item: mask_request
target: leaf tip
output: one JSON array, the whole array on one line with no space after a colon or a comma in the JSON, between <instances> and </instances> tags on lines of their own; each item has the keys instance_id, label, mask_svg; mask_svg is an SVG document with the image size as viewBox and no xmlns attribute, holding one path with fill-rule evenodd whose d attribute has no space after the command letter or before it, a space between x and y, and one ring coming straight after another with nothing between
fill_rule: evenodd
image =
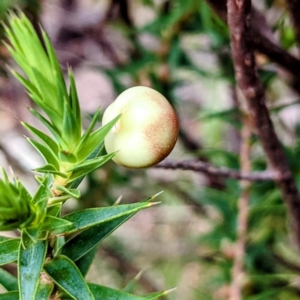
<instances>
[{"instance_id":1,"label":"leaf tip","mask_svg":"<svg viewBox=\"0 0 300 300\"><path fill-rule=\"evenodd\" d=\"M149 201L151 201L160 195L165 191L163 190L155 194L149 198Z\"/></svg>"},{"instance_id":2,"label":"leaf tip","mask_svg":"<svg viewBox=\"0 0 300 300\"><path fill-rule=\"evenodd\" d=\"M116 206L120 204L123 197L123 195L120 195L114 203L113 206Z\"/></svg>"}]
</instances>

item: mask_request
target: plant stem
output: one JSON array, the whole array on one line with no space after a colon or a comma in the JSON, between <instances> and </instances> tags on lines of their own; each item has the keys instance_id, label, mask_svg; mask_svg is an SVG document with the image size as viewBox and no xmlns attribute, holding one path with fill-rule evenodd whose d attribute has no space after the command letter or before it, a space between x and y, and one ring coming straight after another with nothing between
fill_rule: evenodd
<instances>
[{"instance_id":1,"label":"plant stem","mask_svg":"<svg viewBox=\"0 0 300 300\"><path fill-rule=\"evenodd\" d=\"M232 272L232 280L230 288L230 295L229 300L242 300L242 293L244 277L244 260L246 249L247 236L248 220L248 210L250 191L251 183L245 179L240 182L241 191L241 195L238 201L237 229L237 241L235 247L235 252L233 265ZM251 135L251 128L248 116L245 115L244 120L244 124L241 133L241 144L240 155L241 171L246 173L250 172L251 168L251 163L250 159L251 147L250 143Z\"/></svg>"},{"instance_id":2,"label":"plant stem","mask_svg":"<svg viewBox=\"0 0 300 300\"><path fill-rule=\"evenodd\" d=\"M257 181L273 181L277 179L277 173L271 171L251 172L247 172L236 170L231 169L223 167L217 167L203 161L196 160L186 161L176 161L166 160L153 167L157 168L170 169L191 170L196 172L200 172L211 175L215 175L220 177L229 178L240 180Z\"/></svg>"},{"instance_id":3,"label":"plant stem","mask_svg":"<svg viewBox=\"0 0 300 300\"><path fill-rule=\"evenodd\" d=\"M230 31L231 45L237 83L246 98L249 113L258 135L269 162L274 171L277 175L277 183L280 189L285 203L289 211L291 222L295 237L295 242L300 250L300 197L295 180L291 172L283 147L276 134L266 104L266 98L264 88L257 72L254 54L252 47L251 38L251 0L228 0L228 11L227 20Z\"/></svg>"}]
</instances>

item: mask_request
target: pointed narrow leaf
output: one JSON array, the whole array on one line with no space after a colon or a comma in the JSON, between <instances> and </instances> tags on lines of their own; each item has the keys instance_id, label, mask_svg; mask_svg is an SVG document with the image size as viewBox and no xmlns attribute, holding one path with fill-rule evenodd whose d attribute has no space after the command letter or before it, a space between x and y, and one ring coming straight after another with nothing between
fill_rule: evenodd
<instances>
[{"instance_id":1,"label":"pointed narrow leaf","mask_svg":"<svg viewBox=\"0 0 300 300\"><path fill-rule=\"evenodd\" d=\"M68 195L61 195L63 196L53 197L49 198L48 201L51 205L57 204L61 204L70 198L70 196Z\"/></svg>"},{"instance_id":2,"label":"pointed narrow leaf","mask_svg":"<svg viewBox=\"0 0 300 300\"><path fill-rule=\"evenodd\" d=\"M65 138L66 141L68 141L68 147L67 149L71 150L71 152L76 149L76 147L80 140L81 134L81 127L80 127L72 109L67 101L65 101L64 104L64 113L62 127L62 133Z\"/></svg>"},{"instance_id":3,"label":"pointed narrow leaf","mask_svg":"<svg viewBox=\"0 0 300 300\"><path fill-rule=\"evenodd\" d=\"M141 270L134 278L130 280L122 290L122 291L127 293L131 293L136 286L137 286L143 272L143 270Z\"/></svg>"},{"instance_id":4,"label":"pointed narrow leaf","mask_svg":"<svg viewBox=\"0 0 300 300\"><path fill-rule=\"evenodd\" d=\"M1 294L0 295L0 300L19 300L19 292L17 291L12 291L7 293Z\"/></svg>"},{"instance_id":5,"label":"pointed narrow leaf","mask_svg":"<svg viewBox=\"0 0 300 300\"><path fill-rule=\"evenodd\" d=\"M98 225L92 227L80 233L65 243L60 251L62 255L63 254L67 256L74 261L78 260L92 249L96 245L109 235L127 220L135 214L130 215L126 215Z\"/></svg>"},{"instance_id":6,"label":"pointed narrow leaf","mask_svg":"<svg viewBox=\"0 0 300 300\"><path fill-rule=\"evenodd\" d=\"M73 261L71 261L67 256L60 255L48 262L44 265L44 269L46 272L53 280L57 285L72 297L76 299L93 300L95 299L79 270L76 266Z\"/></svg>"},{"instance_id":7,"label":"pointed narrow leaf","mask_svg":"<svg viewBox=\"0 0 300 300\"><path fill-rule=\"evenodd\" d=\"M2 176L2 179L6 185L10 183L8 176L4 168L2 167L0 167L1 172Z\"/></svg>"},{"instance_id":8,"label":"pointed narrow leaf","mask_svg":"<svg viewBox=\"0 0 300 300\"><path fill-rule=\"evenodd\" d=\"M79 190L75 189L69 189L63 186L56 186L56 189L65 193L66 194L70 195L72 197L76 198L80 198L80 194L81 195Z\"/></svg>"},{"instance_id":9,"label":"pointed narrow leaf","mask_svg":"<svg viewBox=\"0 0 300 300\"><path fill-rule=\"evenodd\" d=\"M58 129L45 118L39 113L35 110L31 108L30 107L30 112L39 120L44 124L55 138L57 142L62 148L66 148L67 147L67 143L63 140Z\"/></svg>"},{"instance_id":10,"label":"pointed narrow leaf","mask_svg":"<svg viewBox=\"0 0 300 300\"><path fill-rule=\"evenodd\" d=\"M58 156L61 161L71 163L69 164L73 164L77 162L77 157L73 154L67 151L63 150L61 150L60 152L59 150Z\"/></svg>"},{"instance_id":11,"label":"pointed narrow leaf","mask_svg":"<svg viewBox=\"0 0 300 300\"><path fill-rule=\"evenodd\" d=\"M143 296L144 299L151 300L160 299L162 297L168 296L167 295L177 289L175 288L165 291L159 292L157 292L146 295Z\"/></svg>"},{"instance_id":12,"label":"pointed narrow leaf","mask_svg":"<svg viewBox=\"0 0 300 300\"><path fill-rule=\"evenodd\" d=\"M50 78L45 75L43 71L36 68L32 68L32 74L33 72L32 78L33 76L35 80L34 84L39 90L43 98L42 102L37 103L48 116L52 123L56 125L58 127L61 121L62 116L62 112L56 107L57 101L53 101L53 99L57 98L58 96L57 90L55 84L57 79L55 78ZM31 100L35 100L33 96Z\"/></svg>"},{"instance_id":13,"label":"pointed narrow leaf","mask_svg":"<svg viewBox=\"0 0 300 300\"><path fill-rule=\"evenodd\" d=\"M47 164L43 166L38 168L33 169L33 171L41 173L50 174L58 175L64 178L67 178L67 175L58 171L57 170L52 164Z\"/></svg>"},{"instance_id":14,"label":"pointed narrow leaf","mask_svg":"<svg viewBox=\"0 0 300 300\"><path fill-rule=\"evenodd\" d=\"M38 236L40 232L39 228L24 228L21 233L21 244L24 249L26 249L31 246L32 243L36 243L38 239Z\"/></svg>"},{"instance_id":15,"label":"pointed narrow leaf","mask_svg":"<svg viewBox=\"0 0 300 300\"><path fill-rule=\"evenodd\" d=\"M0 265L2 265L13 262L13 261L17 261L18 257L18 252L20 243L20 239L10 239L0 242Z\"/></svg>"},{"instance_id":16,"label":"pointed narrow leaf","mask_svg":"<svg viewBox=\"0 0 300 300\"><path fill-rule=\"evenodd\" d=\"M116 290L106 287L94 284L89 284L90 289L92 292L95 298L95 300L114 300L118 299L123 300L144 300L145 298L138 296L137 296L120 291Z\"/></svg>"},{"instance_id":17,"label":"pointed narrow leaf","mask_svg":"<svg viewBox=\"0 0 300 300\"><path fill-rule=\"evenodd\" d=\"M8 291L13 291L18 289L18 282L16 277L11 274L7 271L1 268L0 269L0 285L1 285Z\"/></svg>"},{"instance_id":18,"label":"pointed narrow leaf","mask_svg":"<svg viewBox=\"0 0 300 300\"><path fill-rule=\"evenodd\" d=\"M36 225L40 225L44 220L46 215L46 211L48 202L48 198L46 197L39 200L39 201L35 203L35 210L36 208L35 218L32 223L32 226Z\"/></svg>"},{"instance_id":19,"label":"pointed narrow leaf","mask_svg":"<svg viewBox=\"0 0 300 300\"><path fill-rule=\"evenodd\" d=\"M40 283L38 287L38 289L36 295L36 299L39 300L47 300L51 299L50 297L54 286L53 283L49 282L50 283ZM46 273L42 274L42 277L47 275L44 274ZM48 280L50 280L49 277Z\"/></svg>"},{"instance_id":20,"label":"pointed narrow leaf","mask_svg":"<svg viewBox=\"0 0 300 300\"><path fill-rule=\"evenodd\" d=\"M84 278L86 276L91 265L93 261L98 250L98 245L96 245L89 251L86 254L76 261L76 265L80 271Z\"/></svg>"},{"instance_id":21,"label":"pointed narrow leaf","mask_svg":"<svg viewBox=\"0 0 300 300\"><path fill-rule=\"evenodd\" d=\"M60 203L56 203L58 204L54 204L47 207L47 215L55 216L55 217L59 216L61 210L62 204Z\"/></svg>"},{"instance_id":22,"label":"pointed narrow leaf","mask_svg":"<svg viewBox=\"0 0 300 300\"><path fill-rule=\"evenodd\" d=\"M51 231L53 235L54 234L60 234L72 229L73 225L71 222L65 220L58 217L47 215L41 227L41 231Z\"/></svg>"},{"instance_id":23,"label":"pointed narrow leaf","mask_svg":"<svg viewBox=\"0 0 300 300\"><path fill-rule=\"evenodd\" d=\"M81 122L81 118L79 102L77 93L75 81L74 76L71 70L69 69L68 75L70 80L70 90L69 95L70 101L70 105L74 113L75 119L76 119L78 123L78 127L80 128L82 127Z\"/></svg>"},{"instance_id":24,"label":"pointed narrow leaf","mask_svg":"<svg viewBox=\"0 0 300 300\"><path fill-rule=\"evenodd\" d=\"M42 102L42 95L41 95L39 90L36 88L34 84L17 72L16 73L13 69L11 72L14 76L26 89L30 97L35 98L36 100L35 102L37 103Z\"/></svg>"},{"instance_id":25,"label":"pointed narrow leaf","mask_svg":"<svg viewBox=\"0 0 300 300\"><path fill-rule=\"evenodd\" d=\"M17 179L15 183L16 186L20 193L22 199L24 199L24 201L29 202L32 200L32 197L25 187L19 179Z\"/></svg>"},{"instance_id":26,"label":"pointed narrow leaf","mask_svg":"<svg viewBox=\"0 0 300 300\"><path fill-rule=\"evenodd\" d=\"M20 300L37 299L36 296L38 286L40 277L40 273L45 259L47 247L46 245L46 241L38 241L35 243L30 243L27 249L25 249L21 246L20 248L18 266L18 274L20 293Z\"/></svg>"},{"instance_id":27,"label":"pointed narrow leaf","mask_svg":"<svg viewBox=\"0 0 300 300\"><path fill-rule=\"evenodd\" d=\"M44 159L46 163L53 165L56 169L57 170L59 170L59 164L58 159L54 153L47 147L29 138L27 138L28 142L37 150Z\"/></svg>"},{"instance_id":28,"label":"pointed narrow leaf","mask_svg":"<svg viewBox=\"0 0 300 300\"><path fill-rule=\"evenodd\" d=\"M121 117L121 114L104 126L91 133L78 151L77 155L79 160L83 160L89 156L97 147L97 146L103 142L105 137L111 129Z\"/></svg>"},{"instance_id":29,"label":"pointed narrow leaf","mask_svg":"<svg viewBox=\"0 0 300 300\"><path fill-rule=\"evenodd\" d=\"M63 109L63 101L60 100L62 99L66 99L67 97L67 90L64 78L54 49L52 44L46 32L42 31L43 38L45 43L48 56L50 61L52 72L54 72L55 76L57 79L57 87L59 91L60 97L58 97L56 105L59 110L62 111Z\"/></svg>"},{"instance_id":30,"label":"pointed narrow leaf","mask_svg":"<svg viewBox=\"0 0 300 300\"><path fill-rule=\"evenodd\" d=\"M114 157L115 153L111 153L111 154L104 155L93 159L92 160L88 160L79 165L76 166L67 170L67 172L71 172L72 170L72 174L69 180L69 182L71 182L88 174L93 171L97 169L108 161L113 157Z\"/></svg>"},{"instance_id":31,"label":"pointed narrow leaf","mask_svg":"<svg viewBox=\"0 0 300 300\"><path fill-rule=\"evenodd\" d=\"M41 131L30 125L24 122L21 122L22 125L33 134L37 137L46 145L51 149L53 153L58 153L59 149L57 143L50 137Z\"/></svg>"},{"instance_id":32,"label":"pointed narrow leaf","mask_svg":"<svg viewBox=\"0 0 300 300\"><path fill-rule=\"evenodd\" d=\"M91 159L86 160L81 163L71 167L68 170L67 168L67 172L73 172L80 171L83 169L93 169L95 165L97 165L103 161L104 160L106 161L108 156L110 156L110 153L109 155L105 155L101 156Z\"/></svg>"},{"instance_id":33,"label":"pointed narrow leaf","mask_svg":"<svg viewBox=\"0 0 300 300\"><path fill-rule=\"evenodd\" d=\"M80 176L82 177L79 177L73 181L72 182L70 185L68 185L69 188L73 188L73 189L77 188L84 178L84 176ZM100 144L90 155L88 158L88 159L92 159L98 156L101 151L101 149L104 147Z\"/></svg>"},{"instance_id":34,"label":"pointed narrow leaf","mask_svg":"<svg viewBox=\"0 0 300 300\"><path fill-rule=\"evenodd\" d=\"M94 128L95 125L99 117L101 111L99 108L94 115L91 122L89 126L82 136L80 141L75 151L76 154L79 150L80 150L82 146L85 142L91 133Z\"/></svg>"},{"instance_id":35,"label":"pointed narrow leaf","mask_svg":"<svg viewBox=\"0 0 300 300\"><path fill-rule=\"evenodd\" d=\"M74 228L68 233L70 233L89 228L89 227L118 218L124 216L130 215L139 211L140 210L150 207L153 203L143 202L139 202L141 203L136 203L124 205L96 208L85 209L85 210L75 212L64 216L63 219L73 223Z\"/></svg>"},{"instance_id":36,"label":"pointed narrow leaf","mask_svg":"<svg viewBox=\"0 0 300 300\"><path fill-rule=\"evenodd\" d=\"M32 199L32 202L35 203L39 202L42 199L47 198L50 191L49 186L50 182L50 178L47 174L42 180L39 185L39 187Z\"/></svg>"}]
</instances>

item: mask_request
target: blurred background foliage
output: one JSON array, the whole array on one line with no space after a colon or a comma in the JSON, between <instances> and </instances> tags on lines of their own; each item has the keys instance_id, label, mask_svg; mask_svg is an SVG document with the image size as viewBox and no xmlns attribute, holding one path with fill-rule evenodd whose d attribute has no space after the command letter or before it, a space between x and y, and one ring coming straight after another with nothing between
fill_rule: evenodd
<instances>
[{"instance_id":1,"label":"blurred background foliage","mask_svg":"<svg viewBox=\"0 0 300 300\"><path fill-rule=\"evenodd\" d=\"M123 89L136 85L151 86L166 96L177 112L180 122L180 137L171 157L175 160L195 159L236 170L240 169L239 154L243 117L240 92L236 91L228 28L204 0L50 0L1 0L0 5L0 18L4 20L9 9L21 9L30 17L38 31L40 22L50 35L63 67L70 65L74 71L86 124L99 106L105 109ZM176 291L168 296L169 300L228 299L232 276L232 269L237 232L238 202L242 188L237 180L190 171L157 169L137 170L124 169L111 162L90 176L82 185L83 197L78 201L69 200L68 210L84 207L112 205L121 194L123 203L134 202L164 190L160 197L161 205L141 212L107 239L100 248L89 275L91 281L113 287L123 287L143 269L142 274L133 292L149 292L177 287ZM244 299L300 299L300 259L289 228L289 220L281 195L273 181L253 182L250 187L249 217L244 258L243 291ZM2 44L0 50L0 161L3 166L11 166L33 191L35 187L29 170L41 165L22 136L24 132L17 119L36 122L27 112L26 106L32 105L22 89L9 73L6 64L10 59ZM293 88L290 76L262 54L256 53L259 74L266 89L269 109L277 132L284 146L295 177L300 188L300 152L299 93ZM295 34L284 1L259 0L252 3L264 15L279 45L297 56ZM251 165L253 171L265 170L268 162L254 133L251 138ZM0 39L4 38L0 28Z\"/></svg>"}]
</instances>

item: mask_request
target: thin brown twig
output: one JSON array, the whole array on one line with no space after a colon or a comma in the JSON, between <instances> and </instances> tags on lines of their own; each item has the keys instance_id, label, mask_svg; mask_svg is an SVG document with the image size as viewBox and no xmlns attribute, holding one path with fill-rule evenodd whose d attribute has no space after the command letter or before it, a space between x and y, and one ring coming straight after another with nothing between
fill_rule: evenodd
<instances>
[{"instance_id":1,"label":"thin brown twig","mask_svg":"<svg viewBox=\"0 0 300 300\"><path fill-rule=\"evenodd\" d=\"M197 161L193 160L189 161L184 161L166 160L153 167L155 168L172 169L189 170L206 174L219 176L221 177L234 179L241 180L246 180L254 182L255 181L272 181L276 180L276 173L271 171L251 172L245 172L231 169L223 167L216 167L208 163L201 161Z\"/></svg>"},{"instance_id":2,"label":"thin brown twig","mask_svg":"<svg viewBox=\"0 0 300 300\"><path fill-rule=\"evenodd\" d=\"M230 287L230 293L229 300L242 300L243 295L244 267L244 259L245 255L247 238L248 220L248 211L250 192L251 183L243 179L240 183L241 191L241 195L238 201L237 229L237 239L235 247L235 252L232 271L232 281ZM251 162L250 158L251 152L251 145L250 141L252 133L251 129L251 125L249 121L249 118L245 113L244 118L243 127L241 133L241 142L240 157L241 171L247 173L251 172Z\"/></svg>"},{"instance_id":3,"label":"thin brown twig","mask_svg":"<svg viewBox=\"0 0 300 300\"><path fill-rule=\"evenodd\" d=\"M271 34L271 30L267 24L263 15L254 8L252 8L251 11L252 18L250 19L251 25L249 29L249 33L251 36L251 41L248 42L252 44L254 49L264 54L271 60L296 77L300 77L300 60L295 57L278 45ZM226 0L206 0L216 13L223 21L227 22L227 13Z\"/></svg>"},{"instance_id":4,"label":"thin brown twig","mask_svg":"<svg viewBox=\"0 0 300 300\"><path fill-rule=\"evenodd\" d=\"M266 103L265 91L257 73L255 60L251 40L251 0L228 0L228 15L227 19L230 32L232 54L234 63L236 78L239 87L242 91L246 99L250 116L255 127L268 160L276 175L277 182L289 211L291 218L292 227L295 235L295 241L300 249L300 196L297 187L282 146L276 134L265 103Z\"/></svg>"}]
</instances>

